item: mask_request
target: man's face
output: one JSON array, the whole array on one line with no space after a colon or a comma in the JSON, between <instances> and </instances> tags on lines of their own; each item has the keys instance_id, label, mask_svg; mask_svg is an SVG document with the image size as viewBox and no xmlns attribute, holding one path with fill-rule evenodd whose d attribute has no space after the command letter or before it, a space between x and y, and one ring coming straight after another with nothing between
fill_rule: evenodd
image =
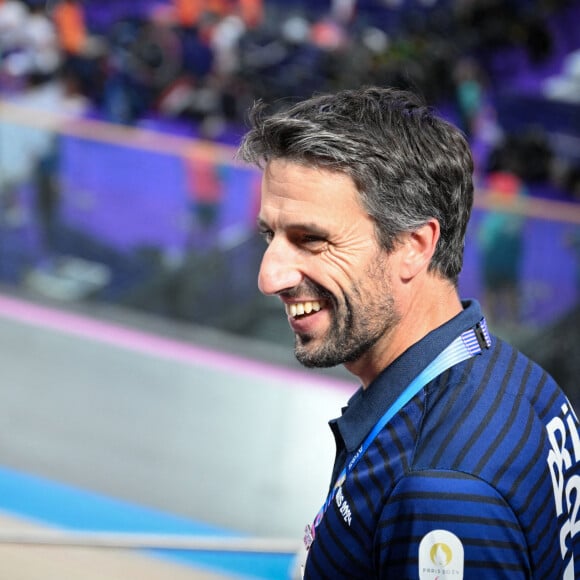
<instances>
[{"instance_id":1,"label":"man's face","mask_svg":"<svg viewBox=\"0 0 580 580\"><path fill-rule=\"evenodd\" d=\"M280 296L285 305L290 325L295 334L295 355L306 366L326 367L355 361L368 351L397 324L398 320L390 279L389 255L378 245L374 223L362 206L353 180L346 174L310 167L283 160L273 160L267 167L263 176L259 226L268 244L260 268L258 284L263 294Z\"/></svg>"}]
</instances>

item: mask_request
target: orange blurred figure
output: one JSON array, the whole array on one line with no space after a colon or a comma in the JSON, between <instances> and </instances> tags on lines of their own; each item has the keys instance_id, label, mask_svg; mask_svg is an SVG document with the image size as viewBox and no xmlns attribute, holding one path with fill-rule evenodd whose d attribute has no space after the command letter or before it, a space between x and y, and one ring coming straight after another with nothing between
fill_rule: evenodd
<instances>
[{"instance_id":1,"label":"orange blurred figure","mask_svg":"<svg viewBox=\"0 0 580 580\"><path fill-rule=\"evenodd\" d=\"M205 9L205 0L174 0L174 4L176 13L176 18L179 25L186 28L193 27L197 25Z\"/></svg>"},{"instance_id":2,"label":"orange blurred figure","mask_svg":"<svg viewBox=\"0 0 580 580\"><path fill-rule=\"evenodd\" d=\"M257 28L262 22L264 17L263 6L263 0L239 0L239 6L240 16L248 28Z\"/></svg>"},{"instance_id":3,"label":"orange blurred figure","mask_svg":"<svg viewBox=\"0 0 580 580\"><path fill-rule=\"evenodd\" d=\"M52 15L58 34L61 47L64 52L74 55L78 55L83 53L87 45L87 34L84 11L80 3L76 0L61 0L55 7Z\"/></svg>"}]
</instances>

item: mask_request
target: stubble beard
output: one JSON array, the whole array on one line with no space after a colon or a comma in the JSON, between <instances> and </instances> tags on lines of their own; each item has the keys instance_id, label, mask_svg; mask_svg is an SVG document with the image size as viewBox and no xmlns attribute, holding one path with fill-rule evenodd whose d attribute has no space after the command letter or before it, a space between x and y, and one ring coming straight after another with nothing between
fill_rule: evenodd
<instances>
[{"instance_id":1,"label":"stubble beard","mask_svg":"<svg viewBox=\"0 0 580 580\"><path fill-rule=\"evenodd\" d=\"M326 368L356 361L373 347L381 337L385 336L399 321L393 298L389 288L385 288L385 294L371 304L365 305L357 291L352 292L358 298L356 306L345 295L343 305L339 308L334 300L334 314L330 327L317 347L314 343L315 337L305 334L297 334L295 338L295 355L297 359L303 366L311 368Z\"/></svg>"}]
</instances>

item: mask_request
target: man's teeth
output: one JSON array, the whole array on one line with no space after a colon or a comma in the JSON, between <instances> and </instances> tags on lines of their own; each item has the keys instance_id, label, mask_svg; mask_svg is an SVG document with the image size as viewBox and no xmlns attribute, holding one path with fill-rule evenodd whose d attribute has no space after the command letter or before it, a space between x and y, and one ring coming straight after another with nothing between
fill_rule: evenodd
<instances>
[{"instance_id":1,"label":"man's teeth","mask_svg":"<svg viewBox=\"0 0 580 580\"><path fill-rule=\"evenodd\" d=\"M307 301L302 303L295 303L286 305L286 311L288 315L294 317L305 314L309 314L312 312L318 312L321 308L321 303L318 301Z\"/></svg>"}]
</instances>

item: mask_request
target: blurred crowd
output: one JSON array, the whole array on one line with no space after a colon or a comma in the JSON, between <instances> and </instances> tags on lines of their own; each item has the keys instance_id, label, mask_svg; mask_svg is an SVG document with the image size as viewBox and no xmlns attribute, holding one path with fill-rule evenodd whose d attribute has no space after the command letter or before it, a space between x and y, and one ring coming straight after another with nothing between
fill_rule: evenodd
<instances>
[{"instance_id":1,"label":"blurred crowd","mask_svg":"<svg viewBox=\"0 0 580 580\"><path fill-rule=\"evenodd\" d=\"M488 154L506 143L494 112L493 97L510 79L496 78L492 65L497 51L518 45L533 64L549 58L554 41L547 18L573 1L565 0L313 0L309 2L272 0L137 0L132 2L76 0L0 0L0 92L17 100L32 89L57 83L68 103L84 101L83 114L124 125L154 124L155 128L180 131L215 140L238 141L249 105L258 98L274 104L322 91L366 84L392 85L419 90L428 101L447 110L473 141L476 152L487 164Z\"/></svg>"},{"instance_id":2,"label":"blurred crowd","mask_svg":"<svg viewBox=\"0 0 580 580\"><path fill-rule=\"evenodd\" d=\"M544 25L546 16L567 2L560 0L527 2L490 0L325 0L306 3L258 0L172 0L129 3L123 14L112 10L113 2L70 0L0 0L0 22L1 86L6 90L18 88L30 74L48 78L63 70L78 77L81 89L101 115L114 122L132 123L149 114L206 122L209 135L216 132L220 121L240 121L249 102L257 98L276 99L307 96L314 91L373 83L411 86L421 91L432 103L453 98L458 83L465 81L466 67L462 59L467 55L484 62L490 51L512 43L524 44L534 61L546 57L550 49L550 30ZM109 11L113 16L106 27L92 15ZM474 109L473 91L468 106Z\"/></svg>"},{"instance_id":3,"label":"blurred crowd","mask_svg":"<svg viewBox=\"0 0 580 580\"><path fill-rule=\"evenodd\" d=\"M574 148L580 161L580 126L577 140L564 142L568 157L561 157L539 123L518 131L503 126L497 103L503 94L513 92L513 53L521 54L530 68L540 70L554 55L558 30L549 19L572 6L580 16L579 0L0 0L0 99L41 110L172 132L235 144L243 133L247 109L259 98L275 107L316 92L373 84L412 88L464 129L475 155L477 188L495 191L496 211L488 211L477 232L484 298L491 321L518 322L523 256L524 221L515 217L533 194L580 200L580 165L569 162ZM64 231L59 220L62 180L59 176L59 141L55 134L5 116L0 127L0 252L0 279L21 280L22 263L33 262L35 274L53 273L63 246L94 264L106 264L113 276L108 296L124 295L128 304L204 323L219 317L220 324L247 328L266 317L254 315L255 308L236 308L248 314L242 321L222 305L230 302L240 306L240 289L232 301L221 296L225 274L258 259L254 240L232 252L210 253L217 242L206 233L217 217L222 185L219 166L188 166L188 194L192 200L191 230L209 242L189 244L198 250L177 266L173 256L166 264L163 248L122 257L96 239L78 238L78 232ZM32 260L15 252L14 266L9 266L10 234L25 223L22 184L30 186L40 243ZM191 274L201 269L208 274L201 288L192 287L200 278ZM574 231L565 242L577 251L579 235ZM57 282L54 276L43 281L43 288ZM209 305L208 296L215 298L215 315ZM254 282L246 293L254 301ZM203 302L204 312L189 312ZM574 20L567 35L576 37Z\"/></svg>"}]
</instances>

